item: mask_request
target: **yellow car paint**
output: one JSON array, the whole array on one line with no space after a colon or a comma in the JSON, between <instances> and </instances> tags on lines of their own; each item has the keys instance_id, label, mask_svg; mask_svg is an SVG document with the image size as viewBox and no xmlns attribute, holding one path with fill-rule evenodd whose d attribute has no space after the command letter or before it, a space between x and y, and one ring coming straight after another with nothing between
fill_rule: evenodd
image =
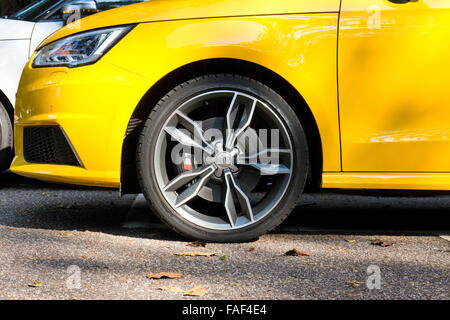
<instances>
[{"instance_id":1,"label":"yellow car paint","mask_svg":"<svg viewBox=\"0 0 450 320\"><path fill-rule=\"evenodd\" d=\"M13 171L26 176L40 178L48 177L50 181L80 184L117 187L120 183L121 147L129 119L121 118L122 106L132 105L136 106L150 85L149 81L145 78L102 61L98 61L95 65L73 69L63 68L45 68L31 69L31 65L27 66L20 83L20 92L25 94L18 94L15 113L15 150L16 156L12 167ZM44 165L29 164L25 162L23 155L23 127L33 125L53 125L58 124L63 128L86 169L68 166ZM66 76L59 77L59 81L55 83L53 75L55 71L62 72Z\"/></svg>"},{"instance_id":2,"label":"yellow car paint","mask_svg":"<svg viewBox=\"0 0 450 320\"><path fill-rule=\"evenodd\" d=\"M446 108L450 100L450 91L446 79L450 66L448 60L450 46L444 38L450 27L449 5L445 1L421 0L405 4L394 4L387 0L356 0L280 1L253 1L219 0L209 1L157 0L117 9L81 20L80 24L69 25L49 37L40 47L63 37L87 30L117 25L136 23L136 27L95 64L76 68L32 68L31 62L25 67L18 93L15 120L16 157L11 169L18 174L56 182L115 187L120 186L120 165L123 140L128 123L138 103L155 83L177 68L198 61L215 58L239 59L260 65L276 73L296 88L308 104L319 129L323 153L323 188L386 188L450 190L450 154L448 148L450 109ZM83 163L84 169L67 166L30 164L23 159L22 138L24 125L60 124L65 131Z\"/></svg>"},{"instance_id":3,"label":"yellow car paint","mask_svg":"<svg viewBox=\"0 0 450 320\"><path fill-rule=\"evenodd\" d=\"M237 17L250 16L262 16L282 14L315 13L339 12L340 0L319 0L311 1L287 0L277 1L276 5L272 0L168 0L153 0L146 3L141 3L122 7L104 12L99 13L94 16L85 18L57 31L41 44L41 46L58 39L83 30L95 29L100 27L126 24L165 21L184 20L210 18Z\"/></svg>"},{"instance_id":4,"label":"yellow car paint","mask_svg":"<svg viewBox=\"0 0 450 320\"><path fill-rule=\"evenodd\" d=\"M339 173L324 173L323 175L322 188L352 189L397 189L434 190L449 190L450 173L392 173L388 172L382 173L360 172L343 172Z\"/></svg>"},{"instance_id":5,"label":"yellow car paint","mask_svg":"<svg viewBox=\"0 0 450 320\"><path fill-rule=\"evenodd\" d=\"M450 2L441 0L423 0L400 4L395 4L386 0L343 0L340 18L339 41L339 83L343 171L368 172L450 172L450 82L448 78L450 71Z\"/></svg>"}]
</instances>

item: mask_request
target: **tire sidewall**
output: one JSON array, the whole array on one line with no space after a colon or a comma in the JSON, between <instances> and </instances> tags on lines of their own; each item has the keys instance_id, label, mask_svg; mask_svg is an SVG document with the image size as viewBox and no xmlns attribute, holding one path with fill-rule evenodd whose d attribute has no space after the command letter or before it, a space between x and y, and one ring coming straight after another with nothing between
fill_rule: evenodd
<instances>
[{"instance_id":1,"label":"tire sidewall","mask_svg":"<svg viewBox=\"0 0 450 320\"><path fill-rule=\"evenodd\" d=\"M175 89L159 102L151 114L143 130L138 149L138 175L144 195L151 204L160 219L171 226L178 232L190 238L219 242L232 242L252 240L269 231L282 222L293 209L303 190L306 180L308 164L308 154L306 137L296 114L283 98L268 87L257 81L243 77L223 74L219 75L205 76L189 81ZM235 230L223 231L205 228L194 224L177 213L166 200L159 187L155 174L154 151L158 137L166 121L181 104L200 93L219 89L224 90L228 89L243 92L257 97L268 105L280 118L286 127L292 143L293 153L292 175L286 190L283 196L270 213L251 225Z\"/></svg>"},{"instance_id":2,"label":"tire sidewall","mask_svg":"<svg viewBox=\"0 0 450 320\"><path fill-rule=\"evenodd\" d=\"M0 160L0 172L8 168L9 168L12 158L13 134L13 129L10 117L4 105L0 102Z\"/></svg>"}]
</instances>

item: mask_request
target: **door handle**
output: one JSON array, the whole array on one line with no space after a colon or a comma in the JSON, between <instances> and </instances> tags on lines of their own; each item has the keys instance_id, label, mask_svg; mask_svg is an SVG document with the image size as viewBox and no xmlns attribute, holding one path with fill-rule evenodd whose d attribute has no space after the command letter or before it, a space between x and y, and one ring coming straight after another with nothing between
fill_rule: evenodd
<instances>
[{"instance_id":1,"label":"door handle","mask_svg":"<svg viewBox=\"0 0 450 320\"><path fill-rule=\"evenodd\" d=\"M389 0L390 2L398 4L404 4L410 2L410 0Z\"/></svg>"}]
</instances>

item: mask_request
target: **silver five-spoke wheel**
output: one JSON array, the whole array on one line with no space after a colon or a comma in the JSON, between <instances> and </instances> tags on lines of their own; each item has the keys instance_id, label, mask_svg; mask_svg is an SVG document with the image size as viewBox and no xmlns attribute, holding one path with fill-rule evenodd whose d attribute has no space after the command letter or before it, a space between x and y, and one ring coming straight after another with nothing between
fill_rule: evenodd
<instances>
[{"instance_id":1,"label":"silver five-spoke wheel","mask_svg":"<svg viewBox=\"0 0 450 320\"><path fill-rule=\"evenodd\" d=\"M145 194L155 207L164 206L170 209L170 216L174 219L205 233L231 234L244 230L250 230L272 215L277 207L283 207L288 193L293 192L298 196L303 186L297 190L290 190L299 168L297 161L305 159L306 154L295 159L295 146L293 140L293 132L289 128L284 110L287 105L276 105L277 100L256 92L236 81L236 85L224 85L222 89L215 84L203 87L194 82L190 85L198 90L188 90L177 99L162 100L157 119L151 119L151 128L141 137L144 146L148 145L148 151L140 154L141 157L150 157L142 162L149 166L145 168L151 176L151 186L154 190ZM212 241L213 236L209 237L181 232L187 235ZM165 210L159 212L163 219L171 225ZM234 237L224 237L233 242ZM305 173L299 178L304 180ZM161 110L163 104L167 109ZM177 232L179 227L175 225Z\"/></svg>"}]
</instances>

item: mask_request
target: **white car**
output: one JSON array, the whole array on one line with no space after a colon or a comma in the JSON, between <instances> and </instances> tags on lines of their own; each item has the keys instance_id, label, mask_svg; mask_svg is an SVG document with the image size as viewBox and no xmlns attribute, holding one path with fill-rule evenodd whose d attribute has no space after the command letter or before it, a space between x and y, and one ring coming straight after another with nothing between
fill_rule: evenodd
<instances>
[{"instance_id":1,"label":"white car","mask_svg":"<svg viewBox=\"0 0 450 320\"><path fill-rule=\"evenodd\" d=\"M13 132L12 118L16 92L22 71L37 46L48 36L68 22L73 22L73 17L83 17L98 12L147 0L38 0L12 15L0 19L0 171L8 168L12 158Z\"/></svg>"}]
</instances>

